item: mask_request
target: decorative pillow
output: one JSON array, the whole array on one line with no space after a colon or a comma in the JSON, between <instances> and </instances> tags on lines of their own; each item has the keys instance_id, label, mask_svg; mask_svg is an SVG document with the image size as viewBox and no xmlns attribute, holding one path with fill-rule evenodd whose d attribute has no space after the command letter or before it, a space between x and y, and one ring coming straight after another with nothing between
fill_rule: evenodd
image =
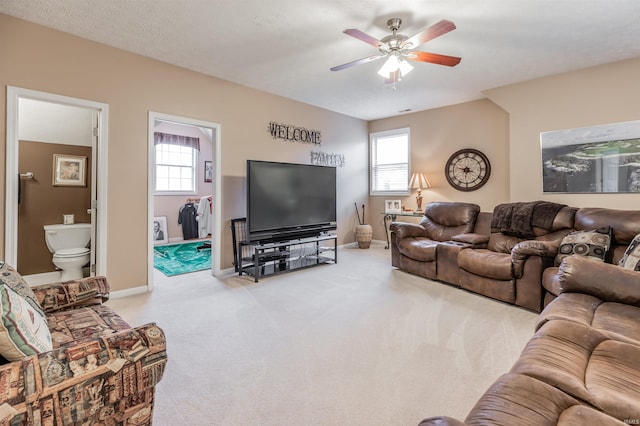
<instances>
[{"instance_id":1,"label":"decorative pillow","mask_svg":"<svg viewBox=\"0 0 640 426\"><path fill-rule=\"evenodd\" d=\"M564 258L574 254L588 257L600 261L604 261L611 244L611 227L606 227L590 231L575 231L570 233L564 237L560 245L555 261L556 266L560 265Z\"/></svg>"},{"instance_id":2,"label":"decorative pillow","mask_svg":"<svg viewBox=\"0 0 640 426\"><path fill-rule=\"evenodd\" d=\"M619 262L619 266L628 269L636 271L640 271L640 234L636 235L627 248L623 256Z\"/></svg>"},{"instance_id":3,"label":"decorative pillow","mask_svg":"<svg viewBox=\"0 0 640 426\"><path fill-rule=\"evenodd\" d=\"M35 310L39 312L40 316L45 317L45 315L42 307L39 303L35 294L31 288L17 271L9 265L0 261L0 283L4 283L27 301Z\"/></svg>"},{"instance_id":4,"label":"decorative pillow","mask_svg":"<svg viewBox=\"0 0 640 426\"><path fill-rule=\"evenodd\" d=\"M26 300L4 283L0 283L0 312L1 316L0 327L0 354L9 361L17 361L35 354L52 350L52 341L46 318L42 315Z\"/></svg>"}]
</instances>

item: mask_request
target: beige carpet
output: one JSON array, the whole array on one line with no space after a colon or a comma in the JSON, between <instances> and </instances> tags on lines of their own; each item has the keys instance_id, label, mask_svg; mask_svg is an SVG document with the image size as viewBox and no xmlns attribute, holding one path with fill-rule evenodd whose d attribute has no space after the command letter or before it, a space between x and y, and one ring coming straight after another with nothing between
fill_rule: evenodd
<instances>
[{"instance_id":1,"label":"beige carpet","mask_svg":"<svg viewBox=\"0 0 640 426\"><path fill-rule=\"evenodd\" d=\"M257 284L247 276L216 279L207 271L168 278L157 272L154 293L113 300L107 303L133 325L154 321L164 329L168 340L169 363L163 381L158 385L154 425L416 425L423 417L448 415L463 419L480 396L497 377L507 372L532 334L536 314L446 285L406 274L390 266L390 252L377 244L369 249L345 248L339 250L338 264L317 267L263 279Z\"/></svg>"}]
</instances>

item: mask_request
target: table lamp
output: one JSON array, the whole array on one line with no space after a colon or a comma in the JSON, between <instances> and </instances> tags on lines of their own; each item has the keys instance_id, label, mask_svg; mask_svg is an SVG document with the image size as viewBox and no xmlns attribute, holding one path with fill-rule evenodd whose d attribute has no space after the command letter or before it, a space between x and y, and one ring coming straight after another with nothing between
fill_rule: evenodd
<instances>
[{"instance_id":1,"label":"table lamp","mask_svg":"<svg viewBox=\"0 0 640 426\"><path fill-rule=\"evenodd\" d=\"M423 198L421 193L423 189L427 189L431 187L431 186L427 178L421 173L413 173L411 179L409 183L409 187L413 189L417 189L416 204L417 202L417 211L422 211L422 206L421 208Z\"/></svg>"}]
</instances>

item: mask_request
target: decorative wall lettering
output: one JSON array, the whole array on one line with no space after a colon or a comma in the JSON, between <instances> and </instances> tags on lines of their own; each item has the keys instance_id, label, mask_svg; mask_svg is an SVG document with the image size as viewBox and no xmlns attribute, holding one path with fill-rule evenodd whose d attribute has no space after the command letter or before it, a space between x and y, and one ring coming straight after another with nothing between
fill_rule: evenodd
<instances>
[{"instance_id":1,"label":"decorative wall lettering","mask_svg":"<svg viewBox=\"0 0 640 426\"><path fill-rule=\"evenodd\" d=\"M273 122L269 122L268 131L274 139L280 139L292 142L307 143L317 145L321 145L321 133L320 131Z\"/></svg>"},{"instance_id":2,"label":"decorative wall lettering","mask_svg":"<svg viewBox=\"0 0 640 426\"><path fill-rule=\"evenodd\" d=\"M327 153L319 151L311 151L310 155L311 157L311 164L316 165L328 166L339 167L344 167L345 163L345 159L344 154Z\"/></svg>"}]
</instances>

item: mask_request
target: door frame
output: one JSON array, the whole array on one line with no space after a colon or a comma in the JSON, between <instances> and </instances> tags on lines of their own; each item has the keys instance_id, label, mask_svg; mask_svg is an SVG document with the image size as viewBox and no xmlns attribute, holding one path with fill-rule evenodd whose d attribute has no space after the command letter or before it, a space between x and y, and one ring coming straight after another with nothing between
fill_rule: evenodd
<instances>
[{"instance_id":1,"label":"door frame","mask_svg":"<svg viewBox=\"0 0 640 426\"><path fill-rule=\"evenodd\" d=\"M95 184L96 194L92 194L92 221L94 225L96 238L92 243L92 250L95 250L96 270L92 275L107 275L107 187L108 149L108 104L12 86L7 86L7 119L5 197L5 260L8 264L17 267L17 240L18 216L17 193L18 189L19 121L19 99L26 99L92 109L97 112L97 141L93 158L92 169L96 176Z\"/></svg>"},{"instance_id":2,"label":"door frame","mask_svg":"<svg viewBox=\"0 0 640 426\"><path fill-rule=\"evenodd\" d=\"M154 252L153 231L155 185L155 157L154 128L156 120L167 121L187 125L209 128L213 129L213 154L214 174L212 188L213 216L214 224L212 239L212 262L211 275L216 276L221 275L221 220L221 124L151 111L149 111L148 116L148 210L147 219L148 235L147 242L148 266L147 279L148 291L152 291L154 284L154 271L153 256Z\"/></svg>"}]
</instances>

